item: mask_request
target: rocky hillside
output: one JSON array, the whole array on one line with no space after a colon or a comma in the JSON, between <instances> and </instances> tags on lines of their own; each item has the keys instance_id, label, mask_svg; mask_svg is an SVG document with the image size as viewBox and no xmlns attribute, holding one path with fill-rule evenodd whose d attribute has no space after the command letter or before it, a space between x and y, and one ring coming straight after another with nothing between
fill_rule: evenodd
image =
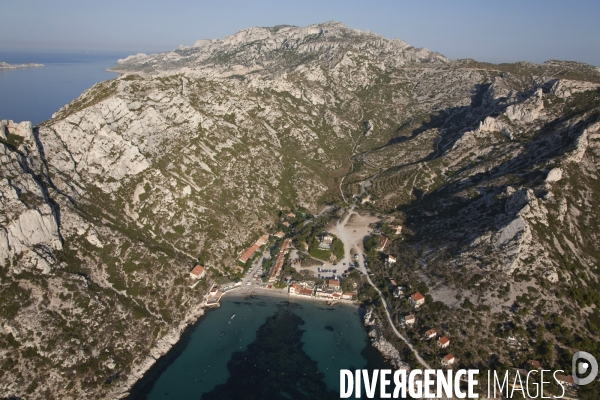
<instances>
[{"instance_id":1,"label":"rocky hillside","mask_svg":"<svg viewBox=\"0 0 600 400\"><path fill-rule=\"evenodd\" d=\"M596 296L589 288L597 283L596 181L595 144L598 134L600 72L597 67L560 61L493 65L467 60L450 61L439 54L333 22L305 27L251 28L220 40L204 40L168 53L130 56L114 68L123 75L95 85L38 127L3 121L1 127L0 297L7 300L0 308L0 396L83 398L121 396L154 359L174 342L187 322L198 316L205 283L192 287L187 274L197 259L209 267L209 281L233 269L238 252L276 222L279 210L300 207L313 211L325 203L346 204L354 195L372 200L363 206L405 220L412 235L407 242L419 256L406 279L419 279L443 289L447 306L459 308L458 293L471 293L476 316L529 329L531 324L575 301L588 337L595 337ZM500 297L490 298L500 283L515 282ZM512 305L525 294L540 303ZM486 338L492 331L456 332ZM410 266L399 263L397 274L408 272ZM575 316L562 326L574 330Z\"/></svg>"}]
</instances>

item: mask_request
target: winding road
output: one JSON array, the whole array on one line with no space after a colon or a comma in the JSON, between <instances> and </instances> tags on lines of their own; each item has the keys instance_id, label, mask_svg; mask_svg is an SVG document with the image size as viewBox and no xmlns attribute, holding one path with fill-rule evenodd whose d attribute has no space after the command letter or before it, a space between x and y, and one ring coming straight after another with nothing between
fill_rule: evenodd
<instances>
[{"instance_id":1,"label":"winding road","mask_svg":"<svg viewBox=\"0 0 600 400\"><path fill-rule=\"evenodd\" d=\"M336 226L333 231L340 240L344 243L345 255L345 259L352 262L351 249L353 248L360 254L364 254L363 239L369 232L369 223L372 222L370 218L363 217L354 211L354 204L351 207L345 210L346 214L342 220L338 221ZM369 284L376 290L380 297L389 323L393 331L397 337L406 343L409 348L414 354L417 361L427 369L432 369L429 365L420 355L408 339L401 334L394 325L388 305L382 293L376 285L372 281L364 265L365 260L361 257L358 268L365 276ZM350 226L349 221L354 214L357 225Z\"/></svg>"}]
</instances>

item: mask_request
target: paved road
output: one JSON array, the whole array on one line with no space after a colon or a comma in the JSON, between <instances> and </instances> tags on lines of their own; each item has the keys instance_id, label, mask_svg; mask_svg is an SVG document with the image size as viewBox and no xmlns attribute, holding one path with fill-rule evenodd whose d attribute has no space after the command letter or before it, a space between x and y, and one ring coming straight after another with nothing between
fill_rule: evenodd
<instances>
[{"instance_id":1,"label":"paved road","mask_svg":"<svg viewBox=\"0 0 600 400\"><path fill-rule=\"evenodd\" d=\"M242 288L249 288L255 286L255 282L262 283L260 276L256 282L253 278L253 275L257 273L258 269L261 267L263 258L270 259L270 250L267 245L262 254L257 258L249 269L247 274L242 278ZM249 281L252 285L246 285Z\"/></svg>"}]
</instances>

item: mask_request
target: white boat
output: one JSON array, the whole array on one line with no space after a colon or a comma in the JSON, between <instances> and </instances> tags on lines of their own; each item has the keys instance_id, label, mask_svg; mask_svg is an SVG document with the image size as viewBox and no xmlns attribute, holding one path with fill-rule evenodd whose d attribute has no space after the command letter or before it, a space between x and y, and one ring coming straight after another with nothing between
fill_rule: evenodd
<instances>
[{"instance_id":1,"label":"white boat","mask_svg":"<svg viewBox=\"0 0 600 400\"><path fill-rule=\"evenodd\" d=\"M230 319L233 319L236 315L237 314L233 314Z\"/></svg>"}]
</instances>

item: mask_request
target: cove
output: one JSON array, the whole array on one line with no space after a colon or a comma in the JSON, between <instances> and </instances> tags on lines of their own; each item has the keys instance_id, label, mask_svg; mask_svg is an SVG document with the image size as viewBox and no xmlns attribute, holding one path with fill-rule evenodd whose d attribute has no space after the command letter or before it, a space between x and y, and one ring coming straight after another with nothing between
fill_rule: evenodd
<instances>
[{"instance_id":1,"label":"cove","mask_svg":"<svg viewBox=\"0 0 600 400\"><path fill-rule=\"evenodd\" d=\"M243 297L234 293L221 298L221 307L210 310L185 332L180 342L156 363L132 389L129 399L251 399L339 398L339 369L361 369L392 368L371 345L362 322L363 309L342 303L329 308L324 302L306 299L259 296Z\"/></svg>"}]
</instances>

